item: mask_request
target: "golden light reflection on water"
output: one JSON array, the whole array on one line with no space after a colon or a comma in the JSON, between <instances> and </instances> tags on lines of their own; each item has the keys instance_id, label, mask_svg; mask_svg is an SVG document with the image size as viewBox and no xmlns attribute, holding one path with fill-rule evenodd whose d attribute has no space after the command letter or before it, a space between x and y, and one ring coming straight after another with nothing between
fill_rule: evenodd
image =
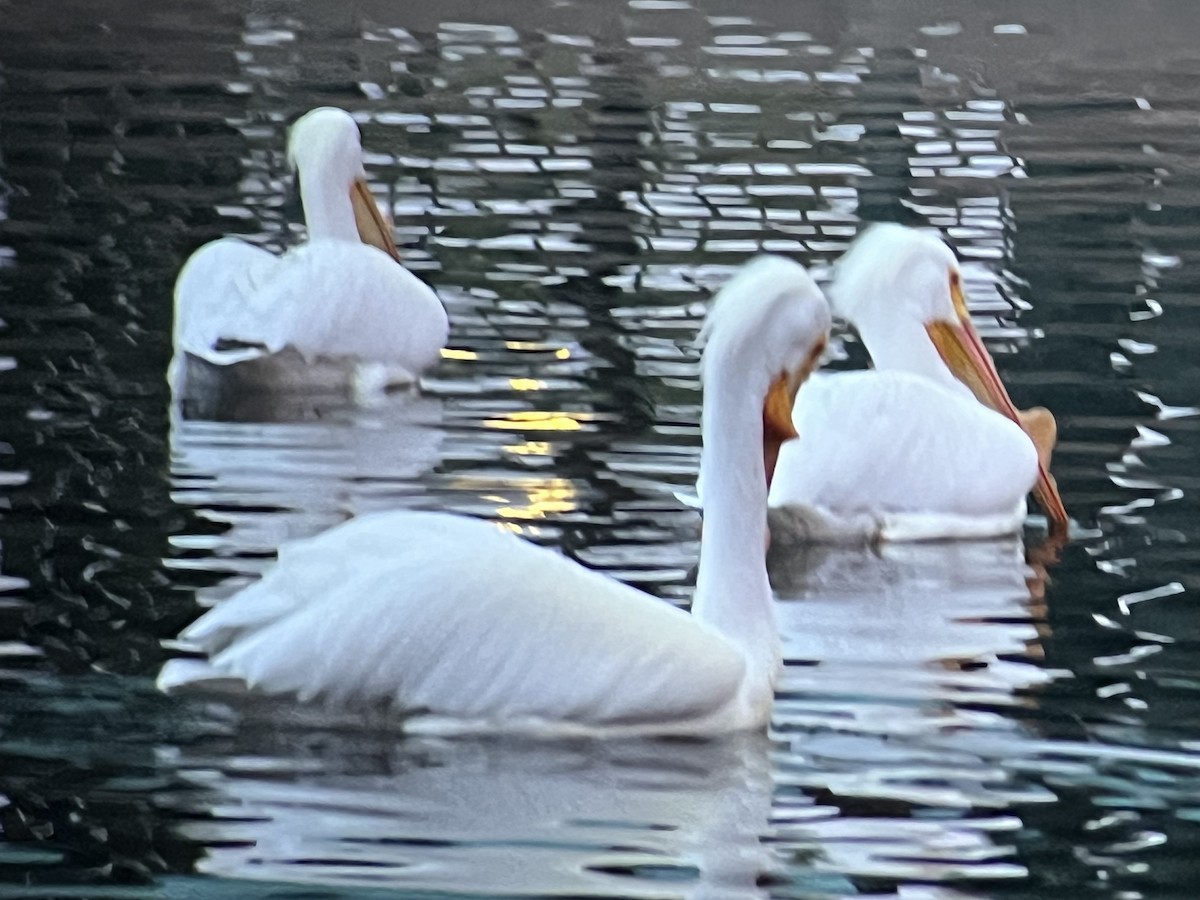
<instances>
[{"instance_id":1,"label":"golden light reflection on water","mask_svg":"<svg viewBox=\"0 0 1200 900\"><path fill-rule=\"evenodd\" d=\"M537 538L541 533L541 529L535 526L521 524L510 521L496 520L493 524L498 528L505 531L531 539Z\"/></svg>"},{"instance_id":2,"label":"golden light reflection on water","mask_svg":"<svg viewBox=\"0 0 1200 900\"><path fill-rule=\"evenodd\" d=\"M440 351L442 358L454 360L467 360L469 361L478 359L478 355L475 351L459 349L444 348Z\"/></svg>"},{"instance_id":3,"label":"golden light reflection on water","mask_svg":"<svg viewBox=\"0 0 1200 900\"><path fill-rule=\"evenodd\" d=\"M509 382L511 389L518 391L533 391L545 389L546 383L540 380L531 378L510 378Z\"/></svg>"},{"instance_id":4,"label":"golden light reflection on water","mask_svg":"<svg viewBox=\"0 0 1200 900\"><path fill-rule=\"evenodd\" d=\"M551 349L548 345L540 342L509 340L504 342L506 349L525 352L544 352ZM553 354L556 359L563 360L567 359L571 357L571 350L566 347L561 347L553 349Z\"/></svg>"},{"instance_id":5,"label":"golden light reflection on water","mask_svg":"<svg viewBox=\"0 0 1200 900\"><path fill-rule=\"evenodd\" d=\"M529 410L506 413L502 418L492 418L483 420L483 425L488 428L511 430L578 431L582 429L582 424L577 415L561 411L543 411Z\"/></svg>"},{"instance_id":6,"label":"golden light reflection on water","mask_svg":"<svg viewBox=\"0 0 1200 900\"><path fill-rule=\"evenodd\" d=\"M527 503L523 506L505 506L497 509L497 514L509 519L543 519L549 514L571 512L577 508L575 500L576 492L572 483L564 479L552 479L545 484L527 492Z\"/></svg>"},{"instance_id":7,"label":"golden light reflection on water","mask_svg":"<svg viewBox=\"0 0 1200 900\"><path fill-rule=\"evenodd\" d=\"M551 455L551 443L544 441L525 441L518 444L504 445L503 450L509 453L524 456L547 456Z\"/></svg>"},{"instance_id":8,"label":"golden light reflection on water","mask_svg":"<svg viewBox=\"0 0 1200 900\"><path fill-rule=\"evenodd\" d=\"M513 486L524 493L524 503L513 503L513 497L496 494L484 495L481 499L498 504L494 514L502 519L533 520L544 519L549 515L571 512L577 509L577 489L571 481L563 478L549 478L541 481L529 481ZM513 530L521 530L518 525Z\"/></svg>"}]
</instances>

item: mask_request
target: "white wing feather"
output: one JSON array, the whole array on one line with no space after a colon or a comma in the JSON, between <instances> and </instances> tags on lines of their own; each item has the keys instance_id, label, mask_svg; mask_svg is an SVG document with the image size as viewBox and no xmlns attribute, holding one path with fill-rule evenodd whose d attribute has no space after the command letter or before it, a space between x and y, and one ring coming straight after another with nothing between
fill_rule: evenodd
<instances>
[{"instance_id":1,"label":"white wing feather","mask_svg":"<svg viewBox=\"0 0 1200 900\"><path fill-rule=\"evenodd\" d=\"M208 651L217 675L239 679L256 689L340 702L375 703L466 719L553 719L600 725L688 719L717 712L737 696L747 664L728 642L680 610L481 521L442 514L401 511L362 516L317 537L284 545L278 563L263 579L204 615L180 636Z\"/></svg>"},{"instance_id":2,"label":"white wing feather","mask_svg":"<svg viewBox=\"0 0 1200 900\"><path fill-rule=\"evenodd\" d=\"M327 239L308 241L279 258L236 239L225 238L201 247L187 262L176 285L176 348L221 366L292 346L306 357L343 356L398 365L414 374L435 363L449 331L446 312L430 287L378 249L358 242ZM259 345L262 349L217 350L220 340Z\"/></svg>"},{"instance_id":3,"label":"white wing feather","mask_svg":"<svg viewBox=\"0 0 1200 900\"><path fill-rule=\"evenodd\" d=\"M264 250L233 238L224 238L204 245L191 256L180 273L175 290L175 343L177 352L184 351L218 365L226 365L278 351L283 345L269 341L270 321L262 304L254 302L262 286L270 283L281 262L279 258ZM217 349L222 340L260 346Z\"/></svg>"},{"instance_id":4,"label":"white wing feather","mask_svg":"<svg viewBox=\"0 0 1200 900\"><path fill-rule=\"evenodd\" d=\"M1018 526L1024 511L1024 499L1037 477L1036 449L1018 425L966 396L960 396L921 376L898 372L867 371L816 375L799 392L793 415L799 438L783 445L770 494L770 506L812 509L849 521L872 522L876 528L890 526L894 537L901 537L899 520L907 516L913 527L908 539L939 536L961 536L1009 531Z\"/></svg>"}]
</instances>

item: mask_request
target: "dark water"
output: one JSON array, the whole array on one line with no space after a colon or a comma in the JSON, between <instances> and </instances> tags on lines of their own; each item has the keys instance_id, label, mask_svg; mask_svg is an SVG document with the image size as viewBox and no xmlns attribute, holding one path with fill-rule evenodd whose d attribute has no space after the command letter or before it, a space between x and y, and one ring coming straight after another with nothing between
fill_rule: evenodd
<instances>
[{"instance_id":1,"label":"dark water","mask_svg":"<svg viewBox=\"0 0 1200 900\"><path fill-rule=\"evenodd\" d=\"M1200 865L1200 626L1197 619L1200 279L1200 7L1182 3L570 2L34 2L0 1L0 772L0 895L27 897L233 897L430 896L1064 898L1193 897ZM410 505L486 516L675 602L690 598L698 522L670 493L693 480L698 454L695 333L710 289L756 250L778 250L819 268L833 259L865 220L937 225L964 257L973 307L1018 405L1049 405L1063 428L1054 469L1080 533L1057 562L1014 541L859 553L815 551L775 573L789 661L770 735L705 742L557 742L411 739L339 714L272 703L229 705L162 697L152 689L165 638L269 564L278 545L362 511ZM448 303L452 351L419 393L362 408L215 409L199 420L172 412L166 384L173 277L191 249L227 231L275 246L289 242L299 214L282 154L287 123L321 103L360 113L373 186L391 201L405 257Z\"/></svg>"}]
</instances>

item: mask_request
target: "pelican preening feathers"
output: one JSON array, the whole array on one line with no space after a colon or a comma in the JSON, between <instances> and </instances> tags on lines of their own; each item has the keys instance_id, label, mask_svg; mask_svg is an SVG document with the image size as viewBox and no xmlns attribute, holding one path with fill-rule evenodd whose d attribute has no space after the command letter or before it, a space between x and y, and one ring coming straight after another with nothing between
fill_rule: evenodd
<instances>
[{"instance_id":1,"label":"pelican preening feathers","mask_svg":"<svg viewBox=\"0 0 1200 900\"><path fill-rule=\"evenodd\" d=\"M709 464L708 507L692 614L519 539L486 522L448 514L401 511L362 516L313 538L283 546L278 562L264 578L206 613L181 635L208 653L208 661L173 660L160 674L159 686L170 688L211 679L233 679L260 690L427 713L452 726L618 732L715 732L763 727L769 718L781 652L763 554L770 458L764 458L764 437L789 433L793 395L824 345L831 318L824 297L800 265L775 257L764 257L749 264L719 292L704 328L702 433Z\"/></svg>"},{"instance_id":2,"label":"pelican preening feathers","mask_svg":"<svg viewBox=\"0 0 1200 900\"><path fill-rule=\"evenodd\" d=\"M358 127L351 116L338 108L317 108L299 119L291 128L287 158L298 174L309 239L280 257L230 236L210 243L195 251L183 268L175 285L175 354L168 377L177 395L184 390L189 367L258 366L246 381L260 377L265 387L286 388L291 378L303 386L317 360L336 370L342 363L349 373L359 363L385 366L384 381L409 381L437 361L448 332L447 314L433 291L400 264L389 224L376 205L365 180ZM290 359L294 364L272 367L269 362Z\"/></svg>"}]
</instances>

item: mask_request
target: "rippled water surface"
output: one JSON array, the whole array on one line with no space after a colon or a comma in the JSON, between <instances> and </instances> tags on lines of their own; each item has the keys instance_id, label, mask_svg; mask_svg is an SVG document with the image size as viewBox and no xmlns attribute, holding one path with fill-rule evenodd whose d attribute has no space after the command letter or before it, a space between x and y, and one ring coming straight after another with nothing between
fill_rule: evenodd
<instances>
[{"instance_id":1,"label":"rippled water surface","mask_svg":"<svg viewBox=\"0 0 1200 900\"><path fill-rule=\"evenodd\" d=\"M1194 897L1200 846L1200 526L1200 364L1200 8L1180 3L737 2L405 2L10 0L0 3L0 890L11 897L902 897L907 898ZM562 741L408 738L383 723L277 701L221 702L160 696L152 681L178 628L266 568L280 544L371 509L437 507L505 522L528 537L682 605L691 595L699 522L672 492L693 482L699 454L696 333L712 288L757 250L779 251L822 270L867 220L937 226L963 258L973 310L1018 404L1051 406L1062 426L1055 468L1077 535L1056 560L1037 540L812 552L785 559L774 571L788 662L770 733L713 741ZM275 248L295 239L301 217L283 152L287 124L316 104L343 105L360 119L372 187L392 207L405 260L443 296L453 320L449 352L419 390L360 407L313 397L284 408L230 396L208 408L173 409L164 376L171 349L171 288L180 264L199 243L230 231ZM847 337L843 365L862 365L861 348Z\"/></svg>"}]
</instances>

